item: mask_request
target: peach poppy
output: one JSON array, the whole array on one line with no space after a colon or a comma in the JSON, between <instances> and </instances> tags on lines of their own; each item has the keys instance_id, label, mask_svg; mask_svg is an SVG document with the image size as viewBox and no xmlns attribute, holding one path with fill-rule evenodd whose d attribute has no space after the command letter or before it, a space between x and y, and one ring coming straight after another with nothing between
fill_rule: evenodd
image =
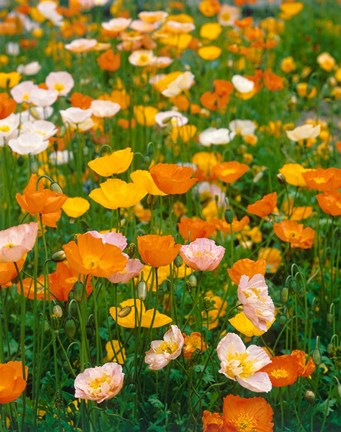
<instances>
[{"instance_id":1,"label":"peach poppy","mask_svg":"<svg viewBox=\"0 0 341 432\"><path fill-rule=\"evenodd\" d=\"M216 269L219 265L223 257L225 252L225 248L221 246L216 245L214 241L206 238L198 238L189 244L181 246L180 254L184 261L187 266L194 270L207 271L212 271Z\"/></svg>"},{"instance_id":2,"label":"peach poppy","mask_svg":"<svg viewBox=\"0 0 341 432\"><path fill-rule=\"evenodd\" d=\"M241 276L245 275L251 278L257 274L265 275L266 269L266 263L265 259L260 259L256 261L246 258L245 259L241 259L237 261L233 264L232 268L227 270L228 274L233 282L237 285L239 285Z\"/></svg>"},{"instance_id":3,"label":"peach poppy","mask_svg":"<svg viewBox=\"0 0 341 432\"><path fill-rule=\"evenodd\" d=\"M38 177L36 174L32 174L28 184L22 194L16 193L16 199L21 208L32 215L36 215L38 214L42 215L42 223L47 226L52 227L56 227L56 224L61 215L61 208L67 199L67 196L61 193L55 192L49 189L45 189L42 181L39 182L38 189L36 188Z\"/></svg>"},{"instance_id":4,"label":"peach poppy","mask_svg":"<svg viewBox=\"0 0 341 432\"><path fill-rule=\"evenodd\" d=\"M122 302L119 307L111 307L109 311L111 316L121 327L128 328L134 328L138 327L149 328L158 328L166 325L172 322L171 318L164 314L161 314L158 310L152 309L147 310L142 300L138 299L129 299Z\"/></svg>"},{"instance_id":5,"label":"peach poppy","mask_svg":"<svg viewBox=\"0 0 341 432\"><path fill-rule=\"evenodd\" d=\"M321 191L332 191L341 188L341 169L333 168L326 169L317 169L311 170L302 174L307 187L311 189L315 189Z\"/></svg>"},{"instance_id":6,"label":"peach poppy","mask_svg":"<svg viewBox=\"0 0 341 432\"><path fill-rule=\"evenodd\" d=\"M236 161L232 161L230 162L224 162L215 166L213 169L213 174L220 180L229 184L233 183L249 170L249 168L247 165L240 163Z\"/></svg>"},{"instance_id":7,"label":"peach poppy","mask_svg":"<svg viewBox=\"0 0 341 432\"><path fill-rule=\"evenodd\" d=\"M303 224L298 224L297 222L289 220L285 220L281 222L274 224L274 232L281 240L285 242L289 242L292 248L310 249L313 245L315 232L311 227L304 228Z\"/></svg>"},{"instance_id":8,"label":"peach poppy","mask_svg":"<svg viewBox=\"0 0 341 432\"><path fill-rule=\"evenodd\" d=\"M9 228L5 230L0 230L0 262L3 263L17 262L25 258L27 253L32 249L36 241L38 232L38 223L32 222L28 224L23 224Z\"/></svg>"},{"instance_id":9,"label":"peach poppy","mask_svg":"<svg viewBox=\"0 0 341 432\"><path fill-rule=\"evenodd\" d=\"M262 217L266 216L270 214L275 210L277 202L277 192L273 192L264 196L262 199L258 200L254 203L247 206L247 212L257 216Z\"/></svg>"},{"instance_id":10,"label":"peach poppy","mask_svg":"<svg viewBox=\"0 0 341 432\"><path fill-rule=\"evenodd\" d=\"M127 257L122 252L118 247L108 243L104 243L101 238L96 238L90 233L86 233L77 236L77 243L72 241L63 246L63 249L71 269L81 274L87 275L91 275L99 277L108 277L113 273L124 269L128 261Z\"/></svg>"},{"instance_id":11,"label":"peach poppy","mask_svg":"<svg viewBox=\"0 0 341 432\"><path fill-rule=\"evenodd\" d=\"M265 399L260 397L246 398L242 398L238 396L229 395L224 398L223 415L224 432L236 432L249 431L272 432L274 428L273 417L274 413L271 407Z\"/></svg>"},{"instance_id":12,"label":"peach poppy","mask_svg":"<svg viewBox=\"0 0 341 432\"><path fill-rule=\"evenodd\" d=\"M271 358L271 363L265 366L262 370L262 372L266 372L270 378L271 382L274 387L281 387L291 385L296 382L299 375L298 364L296 358L289 355L284 355L280 356L276 356Z\"/></svg>"},{"instance_id":13,"label":"peach poppy","mask_svg":"<svg viewBox=\"0 0 341 432\"><path fill-rule=\"evenodd\" d=\"M337 191L332 191L322 194L318 194L316 197L319 205L324 212L333 216L341 216L341 193Z\"/></svg>"},{"instance_id":14,"label":"peach poppy","mask_svg":"<svg viewBox=\"0 0 341 432\"><path fill-rule=\"evenodd\" d=\"M107 70L105 71L113 72L117 71L120 67L121 63L121 57L119 53L114 53L114 51L110 49L101 54L97 59L97 62L99 66L102 70Z\"/></svg>"},{"instance_id":15,"label":"peach poppy","mask_svg":"<svg viewBox=\"0 0 341 432\"><path fill-rule=\"evenodd\" d=\"M198 238L208 238L212 236L216 229L212 223L195 218L188 218L182 217L178 224L178 228L181 235L185 240L191 242Z\"/></svg>"},{"instance_id":16,"label":"peach poppy","mask_svg":"<svg viewBox=\"0 0 341 432\"><path fill-rule=\"evenodd\" d=\"M109 155L102 156L95 159L89 162L88 166L99 175L104 177L108 177L114 174L119 174L125 172L129 167L133 159L134 154L129 147L122 150L115 151Z\"/></svg>"},{"instance_id":17,"label":"peach poppy","mask_svg":"<svg viewBox=\"0 0 341 432\"><path fill-rule=\"evenodd\" d=\"M168 164L160 163L150 168L150 172L158 188L162 191L167 194L181 194L185 193L197 182L197 178L192 178L193 173L193 169L189 167L183 167L176 164Z\"/></svg>"},{"instance_id":18,"label":"peach poppy","mask_svg":"<svg viewBox=\"0 0 341 432\"><path fill-rule=\"evenodd\" d=\"M165 236L157 235L146 235L137 237L138 245L138 250L142 259L144 263L148 264L156 268L168 265L173 262L176 257L180 251L181 245L175 243L173 236L169 235Z\"/></svg>"},{"instance_id":19,"label":"peach poppy","mask_svg":"<svg viewBox=\"0 0 341 432\"><path fill-rule=\"evenodd\" d=\"M11 361L9 362L0 364L0 374L1 378L0 395L0 404L10 403L17 399L22 393L26 387L26 380L28 372L27 366L25 367L25 371L23 376L23 367L22 362L16 361Z\"/></svg>"}]
</instances>

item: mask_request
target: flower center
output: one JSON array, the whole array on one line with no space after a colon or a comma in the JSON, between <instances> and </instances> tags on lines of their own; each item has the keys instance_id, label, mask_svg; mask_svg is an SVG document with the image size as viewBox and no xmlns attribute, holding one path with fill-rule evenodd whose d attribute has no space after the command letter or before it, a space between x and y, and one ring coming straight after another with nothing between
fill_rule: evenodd
<instances>
[{"instance_id":1,"label":"flower center","mask_svg":"<svg viewBox=\"0 0 341 432\"><path fill-rule=\"evenodd\" d=\"M6 132L10 131L10 127L7 125L3 125L1 126L0 127L0 132Z\"/></svg>"},{"instance_id":2,"label":"flower center","mask_svg":"<svg viewBox=\"0 0 341 432\"><path fill-rule=\"evenodd\" d=\"M54 85L54 89L58 92L60 92L64 90L65 88L65 86L61 83L57 83Z\"/></svg>"},{"instance_id":3,"label":"flower center","mask_svg":"<svg viewBox=\"0 0 341 432\"><path fill-rule=\"evenodd\" d=\"M234 378L237 376L241 378L246 378L254 374L254 366L253 362L249 358L248 353L230 353L227 358L228 362L225 370L226 374L232 378Z\"/></svg>"},{"instance_id":4,"label":"flower center","mask_svg":"<svg viewBox=\"0 0 341 432\"><path fill-rule=\"evenodd\" d=\"M233 422L235 427L236 432L256 432L257 430L256 425L257 427L257 425L254 419L250 416L244 412L242 412L237 419Z\"/></svg>"},{"instance_id":5,"label":"flower center","mask_svg":"<svg viewBox=\"0 0 341 432\"><path fill-rule=\"evenodd\" d=\"M288 377L288 372L286 370L282 369L276 369L272 371L271 374L273 377L278 379L279 378L284 378Z\"/></svg>"},{"instance_id":6,"label":"flower center","mask_svg":"<svg viewBox=\"0 0 341 432\"><path fill-rule=\"evenodd\" d=\"M169 342L164 341L156 348L155 352L158 354L166 353L171 354L172 354L177 350L178 346L175 342L167 343Z\"/></svg>"},{"instance_id":7,"label":"flower center","mask_svg":"<svg viewBox=\"0 0 341 432\"><path fill-rule=\"evenodd\" d=\"M98 266L99 262L100 261L98 257L89 255L91 256L89 256L85 257L84 262L85 269L86 268L92 268L92 269Z\"/></svg>"},{"instance_id":8,"label":"flower center","mask_svg":"<svg viewBox=\"0 0 341 432\"><path fill-rule=\"evenodd\" d=\"M15 245L13 243L9 243L4 246L8 248L13 248Z\"/></svg>"},{"instance_id":9,"label":"flower center","mask_svg":"<svg viewBox=\"0 0 341 432\"><path fill-rule=\"evenodd\" d=\"M95 395L102 391L102 386L105 382L110 388L110 377L103 375L103 376L93 379L89 384L89 392L93 395Z\"/></svg>"}]
</instances>

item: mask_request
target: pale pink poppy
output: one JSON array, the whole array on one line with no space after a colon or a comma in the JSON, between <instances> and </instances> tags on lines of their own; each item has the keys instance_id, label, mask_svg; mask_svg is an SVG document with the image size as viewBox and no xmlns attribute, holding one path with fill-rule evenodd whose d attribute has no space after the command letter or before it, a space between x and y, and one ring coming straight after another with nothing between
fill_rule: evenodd
<instances>
[{"instance_id":1,"label":"pale pink poppy","mask_svg":"<svg viewBox=\"0 0 341 432\"><path fill-rule=\"evenodd\" d=\"M208 271L212 271L216 269L219 265L223 257L225 252L225 248L221 246L216 245L215 241L205 238L198 238L192 242L188 245L183 245L180 250L180 254L184 261L187 266L194 270Z\"/></svg>"},{"instance_id":2,"label":"pale pink poppy","mask_svg":"<svg viewBox=\"0 0 341 432\"><path fill-rule=\"evenodd\" d=\"M18 225L5 230L0 231L0 262L17 262L24 257L25 254L32 249L35 243L37 237L38 229L38 224L34 222L30 222L32 223Z\"/></svg>"},{"instance_id":3,"label":"pale pink poppy","mask_svg":"<svg viewBox=\"0 0 341 432\"><path fill-rule=\"evenodd\" d=\"M268 294L268 287L265 281L264 276L260 274L256 274L251 279L245 275L241 276L238 288L238 300L242 303L244 312L248 319L260 330L267 331L268 325L274 321L275 317L274 313L275 309L274 304L271 298Z\"/></svg>"},{"instance_id":4,"label":"pale pink poppy","mask_svg":"<svg viewBox=\"0 0 341 432\"><path fill-rule=\"evenodd\" d=\"M131 19L123 18L115 18L107 22L101 24L104 29L113 33L117 33L118 34L126 29L130 25L131 21Z\"/></svg>"},{"instance_id":5,"label":"pale pink poppy","mask_svg":"<svg viewBox=\"0 0 341 432\"><path fill-rule=\"evenodd\" d=\"M286 131L286 133L289 139L296 142L302 140L315 138L319 136L321 131L321 127L320 125L314 126L310 124L306 124L301 126L295 128L295 129Z\"/></svg>"},{"instance_id":6,"label":"pale pink poppy","mask_svg":"<svg viewBox=\"0 0 341 432\"><path fill-rule=\"evenodd\" d=\"M18 72L23 75L31 76L36 74L41 70L41 66L39 62L38 61L34 61L24 65L22 64L20 64L17 68L17 72Z\"/></svg>"},{"instance_id":7,"label":"pale pink poppy","mask_svg":"<svg viewBox=\"0 0 341 432\"><path fill-rule=\"evenodd\" d=\"M107 279L113 283L126 283L133 278L139 275L144 267L144 266L139 259L129 259L128 255L124 254L128 259L128 261L124 270L114 273L107 278Z\"/></svg>"},{"instance_id":8,"label":"pale pink poppy","mask_svg":"<svg viewBox=\"0 0 341 432\"><path fill-rule=\"evenodd\" d=\"M138 17L144 22L156 24L157 26L159 25L167 18L168 14L167 12L162 11L158 10L160 11L143 11L138 14Z\"/></svg>"},{"instance_id":9,"label":"pale pink poppy","mask_svg":"<svg viewBox=\"0 0 341 432\"><path fill-rule=\"evenodd\" d=\"M232 78L232 83L236 90L240 93L247 93L251 92L254 88L254 82L240 75L234 75Z\"/></svg>"},{"instance_id":10,"label":"pale pink poppy","mask_svg":"<svg viewBox=\"0 0 341 432\"><path fill-rule=\"evenodd\" d=\"M153 61L155 58L153 51L147 50L136 50L130 55L128 60L132 65L142 67L151 65Z\"/></svg>"},{"instance_id":11,"label":"pale pink poppy","mask_svg":"<svg viewBox=\"0 0 341 432\"><path fill-rule=\"evenodd\" d=\"M0 119L0 139L2 138L6 139L10 137L18 130L19 122L19 116L15 114L12 114L7 117L3 119Z\"/></svg>"},{"instance_id":12,"label":"pale pink poppy","mask_svg":"<svg viewBox=\"0 0 341 432\"><path fill-rule=\"evenodd\" d=\"M93 230L94 231L89 231L89 232L93 237L102 239L103 244L110 244L116 246L122 251L127 247L127 240L125 236L120 233L113 232L103 233L103 234Z\"/></svg>"},{"instance_id":13,"label":"pale pink poppy","mask_svg":"<svg viewBox=\"0 0 341 432\"><path fill-rule=\"evenodd\" d=\"M55 103L58 97L58 92L54 90L47 90L43 89L36 87L38 88L33 89L30 94L30 102L37 106L42 107L48 107Z\"/></svg>"},{"instance_id":14,"label":"pale pink poppy","mask_svg":"<svg viewBox=\"0 0 341 432\"><path fill-rule=\"evenodd\" d=\"M130 28L135 31L142 33L148 33L153 31L156 30L157 26L156 25L152 23L148 23L142 20L133 20L130 25Z\"/></svg>"},{"instance_id":15,"label":"pale pink poppy","mask_svg":"<svg viewBox=\"0 0 341 432\"><path fill-rule=\"evenodd\" d=\"M53 1L45 1L43 2L39 2L37 8L42 15L46 18L50 20L51 22L57 26L61 26L63 23L63 16L58 13L57 10L57 3Z\"/></svg>"},{"instance_id":16,"label":"pale pink poppy","mask_svg":"<svg viewBox=\"0 0 341 432\"><path fill-rule=\"evenodd\" d=\"M176 325L172 325L170 330L166 332L162 340L152 341L150 350L146 352L145 361L149 366L150 369L154 370L158 370L163 368L168 365L170 361L175 359L181 355L182 348L184 344L184 338L180 329Z\"/></svg>"},{"instance_id":17,"label":"pale pink poppy","mask_svg":"<svg viewBox=\"0 0 341 432\"><path fill-rule=\"evenodd\" d=\"M51 122L43 120L38 120L36 121L27 121L23 122L21 130L23 132L30 132L35 133L41 136L42 139L47 140L56 134L57 130L56 126Z\"/></svg>"},{"instance_id":18,"label":"pale pink poppy","mask_svg":"<svg viewBox=\"0 0 341 432\"><path fill-rule=\"evenodd\" d=\"M23 81L12 88L10 92L12 97L17 103L30 102L30 96L32 91L38 88L37 84L36 86L32 81Z\"/></svg>"},{"instance_id":19,"label":"pale pink poppy","mask_svg":"<svg viewBox=\"0 0 341 432\"><path fill-rule=\"evenodd\" d=\"M93 100L91 103L91 107L90 107L93 113L93 115L99 118L110 118L114 116L120 111L121 107L118 103L115 103L111 101L103 100Z\"/></svg>"},{"instance_id":20,"label":"pale pink poppy","mask_svg":"<svg viewBox=\"0 0 341 432\"><path fill-rule=\"evenodd\" d=\"M168 67L173 61L174 60L169 57L165 56L160 56L162 57L154 57L153 62L152 60L151 66L155 68L162 69Z\"/></svg>"},{"instance_id":21,"label":"pale pink poppy","mask_svg":"<svg viewBox=\"0 0 341 432\"><path fill-rule=\"evenodd\" d=\"M155 116L155 120L158 125L163 128L169 125L174 126L182 126L188 123L188 118L179 112L175 111L159 111Z\"/></svg>"},{"instance_id":22,"label":"pale pink poppy","mask_svg":"<svg viewBox=\"0 0 341 432\"><path fill-rule=\"evenodd\" d=\"M82 53L90 51L94 49L97 44L97 40L95 39L90 39L80 38L74 40L70 43L65 45L65 48L70 51L76 53Z\"/></svg>"},{"instance_id":23,"label":"pale pink poppy","mask_svg":"<svg viewBox=\"0 0 341 432\"><path fill-rule=\"evenodd\" d=\"M14 152L21 155L32 154L36 155L39 154L47 149L49 141L44 139L41 135L35 132L25 132L20 134L17 138L9 139L8 145Z\"/></svg>"},{"instance_id":24,"label":"pale pink poppy","mask_svg":"<svg viewBox=\"0 0 341 432\"><path fill-rule=\"evenodd\" d=\"M242 386L254 392L269 392L272 388L271 382L267 373L258 371L271 362L271 360L263 348L251 344L247 349L245 346L240 337L233 333L229 333L218 343L217 352L221 365L219 372L223 374L228 378L239 383Z\"/></svg>"},{"instance_id":25,"label":"pale pink poppy","mask_svg":"<svg viewBox=\"0 0 341 432\"><path fill-rule=\"evenodd\" d=\"M65 125L66 125L72 129L78 129L82 131L85 131L89 129L93 126L93 122L91 118L92 113L92 109L86 109L84 110L80 108L76 107L71 107L64 110L60 110L61 117Z\"/></svg>"},{"instance_id":26,"label":"pale pink poppy","mask_svg":"<svg viewBox=\"0 0 341 432\"><path fill-rule=\"evenodd\" d=\"M218 21L221 26L231 26L233 25L235 21L239 19L240 12L240 8L239 8L225 4L223 4L220 9L218 16Z\"/></svg>"},{"instance_id":27,"label":"pale pink poppy","mask_svg":"<svg viewBox=\"0 0 341 432\"><path fill-rule=\"evenodd\" d=\"M170 83L166 89L162 91L162 94L167 97L174 97L178 95L182 92L189 89L194 83L194 76L191 72L187 71L180 75L173 81Z\"/></svg>"},{"instance_id":28,"label":"pale pink poppy","mask_svg":"<svg viewBox=\"0 0 341 432\"><path fill-rule=\"evenodd\" d=\"M57 72L51 72L46 78L45 83L47 86L49 90L54 90L58 92L59 96L65 96L70 92L74 85L74 81L72 77L68 72L64 71L61 71Z\"/></svg>"},{"instance_id":29,"label":"pale pink poppy","mask_svg":"<svg viewBox=\"0 0 341 432\"><path fill-rule=\"evenodd\" d=\"M122 366L114 362L110 362L101 366L86 369L76 377L74 384L75 390L75 397L77 398L95 401L99 403L112 398L116 396L123 387L124 375L122 371Z\"/></svg>"},{"instance_id":30,"label":"pale pink poppy","mask_svg":"<svg viewBox=\"0 0 341 432\"><path fill-rule=\"evenodd\" d=\"M170 20L165 23L164 27L165 31L172 33L177 34L189 33L195 29L195 25L191 22L181 23L177 21Z\"/></svg>"}]
</instances>

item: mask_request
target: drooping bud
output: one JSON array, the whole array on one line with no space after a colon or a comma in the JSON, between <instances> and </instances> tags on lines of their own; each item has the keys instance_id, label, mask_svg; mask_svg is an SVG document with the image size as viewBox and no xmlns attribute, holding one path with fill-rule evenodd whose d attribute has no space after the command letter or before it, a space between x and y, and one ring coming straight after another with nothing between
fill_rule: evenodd
<instances>
[{"instance_id":1,"label":"drooping bud","mask_svg":"<svg viewBox=\"0 0 341 432\"><path fill-rule=\"evenodd\" d=\"M61 307L62 306L56 305L54 305L53 308L53 315L58 318L61 318L63 315L63 311Z\"/></svg>"},{"instance_id":2,"label":"drooping bud","mask_svg":"<svg viewBox=\"0 0 341 432\"><path fill-rule=\"evenodd\" d=\"M304 397L309 403L314 404L316 399L315 393L313 391L309 390L308 389L305 393Z\"/></svg>"},{"instance_id":3,"label":"drooping bud","mask_svg":"<svg viewBox=\"0 0 341 432\"><path fill-rule=\"evenodd\" d=\"M286 185L287 181L286 183L286 179L285 177L282 173L278 173L276 176L279 183L279 184Z\"/></svg>"},{"instance_id":4,"label":"drooping bud","mask_svg":"<svg viewBox=\"0 0 341 432\"><path fill-rule=\"evenodd\" d=\"M130 306L125 306L127 307L122 308L118 313L117 315L121 318L125 317L129 315L132 309Z\"/></svg>"},{"instance_id":5,"label":"drooping bud","mask_svg":"<svg viewBox=\"0 0 341 432\"><path fill-rule=\"evenodd\" d=\"M181 256L179 255L177 255L174 261L174 265L178 268L182 266L183 262L183 260Z\"/></svg>"},{"instance_id":6,"label":"drooping bud","mask_svg":"<svg viewBox=\"0 0 341 432\"><path fill-rule=\"evenodd\" d=\"M75 300L80 303L81 302L86 299L86 291L84 286L82 282L78 280L74 285L73 288L73 295Z\"/></svg>"},{"instance_id":7,"label":"drooping bud","mask_svg":"<svg viewBox=\"0 0 341 432\"><path fill-rule=\"evenodd\" d=\"M316 337L316 343L314 351L313 349L312 357L314 362L317 366L321 364L321 353L319 349L319 336Z\"/></svg>"},{"instance_id":8,"label":"drooping bud","mask_svg":"<svg viewBox=\"0 0 341 432\"><path fill-rule=\"evenodd\" d=\"M75 321L71 318L70 318L66 320L64 327L65 334L71 339L75 336L76 332L76 326Z\"/></svg>"},{"instance_id":9,"label":"drooping bud","mask_svg":"<svg viewBox=\"0 0 341 432\"><path fill-rule=\"evenodd\" d=\"M189 283L191 288L195 288L197 285L197 279L195 275L193 274L191 275L190 275L188 279L188 283Z\"/></svg>"},{"instance_id":10,"label":"drooping bud","mask_svg":"<svg viewBox=\"0 0 341 432\"><path fill-rule=\"evenodd\" d=\"M60 250L52 254L51 259L54 262L58 263L66 260L66 255L64 251L62 250Z\"/></svg>"},{"instance_id":11,"label":"drooping bud","mask_svg":"<svg viewBox=\"0 0 341 432\"><path fill-rule=\"evenodd\" d=\"M289 289L285 287L283 287L281 291L281 299L282 303L287 303L288 301L289 293Z\"/></svg>"},{"instance_id":12,"label":"drooping bud","mask_svg":"<svg viewBox=\"0 0 341 432\"><path fill-rule=\"evenodd\" d=\"M50 190L58 194L63 194L63 190L62 189L57 182L52 182L50 185Z\"/></svg>"}]
</instances>

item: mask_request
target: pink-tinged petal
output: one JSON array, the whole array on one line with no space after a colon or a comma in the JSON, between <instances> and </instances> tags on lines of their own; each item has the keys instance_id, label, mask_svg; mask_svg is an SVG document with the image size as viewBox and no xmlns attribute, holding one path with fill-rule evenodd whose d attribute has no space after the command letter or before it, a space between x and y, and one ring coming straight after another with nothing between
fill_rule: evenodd
<instances>
[{"instance_id":1,"label":"pink-tinged petal","mask_svg":"<svg viewBox=\"0 0 341 432\"><path fill-rule=\"evenodd\" d=\"M146 351L145 362L149 365L149 369L154 370L159 370L167 366L170 360L166 358L163 354L159 354L155 353L152 349L147 352Z\"/></svg>"},{"instance_id":2,"label":"pink-tinged petal","mask_svg":"<svg viewBox=\"0 0 341 432\"><path fill-rule=\"evenodd\" d=\"M119 272L114 273L108 277L108 280L112 282L113 283L126 283L134 277L139 275L141 272L144 266L139 259L128 259L128 262L124 270Z\"/></svg>"},{"instance_id":3,"label":"pink-tinged petal","mask_svg":"<svg viewBox=\"0 0 341 432\"><path fill-rule=\"evenodd\" d=\"M233 333L228 333L219 343L217 347L218 358L222 361L225 361L230 353L242 352L246 352L246 348L243 342L239 336Z\"/></svg>"},{"instance_id":4,"label":"pink-tinged petal","mask_svg":"<svg viewBox=\"0 0 341 432\"><path fill-rule=\"evenodd\" d=\"M272 362L269 356L264 349L255 345L250 345L246 350L250 357L254 362L254 367L255 371L257 371L266 365Z\"/></svg>"},{"instance_id":5,"label":"pink-tinged petal","mask_svg":"<svg viewBox=\"0 0 341 432\"><path fill-rule=\"evenodd\" d=\"M267 392L271 391L272 387L272 386L271 382L267 373L263 372L258 372L253 375L249 377L242 379L244 378L237 377L237 380L240 385L254 392Z\"/></svg>"},{"instance_id":6,"label":"pink-tinged petal","mask_svg":"<svg viewBox=\"0 0 341 432\"><path fill-rule=\"evenodd\" d=\"M103 243L105 244L106 243L111 244L116 246L123 251L127 246L127 240L125 236L124 237L121 233L111 232L102 234L96 231L89 231L89 232L93 237L97 238L101 238Z\"/></svg>"}]
</instances>

